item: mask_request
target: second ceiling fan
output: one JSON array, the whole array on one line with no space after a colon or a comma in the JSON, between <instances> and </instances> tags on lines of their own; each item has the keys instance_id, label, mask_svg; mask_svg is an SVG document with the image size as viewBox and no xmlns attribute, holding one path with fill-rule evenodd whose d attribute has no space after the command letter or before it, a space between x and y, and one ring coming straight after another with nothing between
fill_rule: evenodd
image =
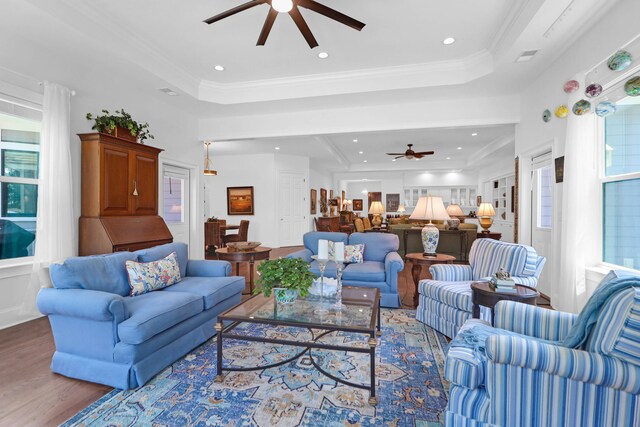
<instances>
[{"instance_id":1,"label":"second ceiling fan","mask_svg":"<svg viewBox=\"0 0 640 427\"><path fill-rule=\"evenodd\" d=\"M408 149L403 153L386 153L387 155L396 156L395 159L403 158L412 159L420 159L425 156L434 154L434 151L415 152L412 148L413 144L406 144L408 145Z\"/></svg>"},{"instance_id":2,"label":"second ceiling fan","mask_svg":"<svg viewBox=\"0 0 640 427\"><path fill-rule=\"evenodd\" d=\"M350 27L359 31L366 25L361 22L313 0L252 0L205 20L204 23L211 24L259 5L266 4L270 6L269 12L263 26L256 45L264 46L274 24L275 20L279 13L288 13L291 17L310 47L311 48L317 47L318 43L299 10L299 7L306 8Z\"/></svg>"}]
</instances>

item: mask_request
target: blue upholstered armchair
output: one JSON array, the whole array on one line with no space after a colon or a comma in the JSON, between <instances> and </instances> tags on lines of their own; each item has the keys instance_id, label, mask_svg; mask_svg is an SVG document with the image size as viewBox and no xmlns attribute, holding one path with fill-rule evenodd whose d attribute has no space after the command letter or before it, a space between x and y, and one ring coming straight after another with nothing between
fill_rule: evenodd
<instances>
[{"instance_id":1,"label":"blue upholstered armchair","mask_svg":"<svg viewBox=\"0 0 640 427\"><path fill-rule=\"evenodd\" d=\"M349 236L345 233L325 232L310 232L303 235L304 249L288 255L289 258L301 258L310 263L310 270L319 276L319 270L316 262L310 257L317 254L319 240L323 239L352 245L359 244L364 244L364 262L359 264L347 264L343 272L343 285L350 286L375 287L381 290L381 305L387 307L400 307L400 300L398 290L398 274L404 267L404 263L397 251L399 247L399 240L396 234L382 233L354 233ZM329 263L325 271L325 277L336 277L336 263Z\"/></svg>"},{"instance_id":2,"label":"blue upholstered armchair","mask_svg":"<svg viewBox=\"0 0 640 427\"><path fill-rule=\"evenodd\" d=\"M449 401L444 424L449 427L458 426L478 427L489 426L519 427L538 426L640 426L640 287L630 287L617 292L600 304L601 310L585 317L588 305L580 316L559 312L508 301L501 301L496 306L495 328L478 319L468 320L451 343L445 366L445 376L451 383ZM595 326L585 329L583 342L578 345L568 345L576 330L589 322ZM605 287L613 282L602 281Z\"/></svg>"},{"instance_id":3,"label":"blue upholstered armchair","mask_svg":"<svg viewBox=\"0 0 640 427\"><path fill-rule=\"evenodd\" d=\"M472 305L470 284L474 281L489 278L502 267L509 272L516 283L536 288L538 278L546 261L544 257L538 256L534 248L524 245L508 243L485 238L474 241L469 254L470 265L434 265L429 268L433 280L421 280L418 287L419 295L419 304L417 310L417 319L430 326L448 337L453 338L466 320L472 318ZM481 318L489 320L491 315L489 309L481 308Z\"/></svg>"}]
</instances>

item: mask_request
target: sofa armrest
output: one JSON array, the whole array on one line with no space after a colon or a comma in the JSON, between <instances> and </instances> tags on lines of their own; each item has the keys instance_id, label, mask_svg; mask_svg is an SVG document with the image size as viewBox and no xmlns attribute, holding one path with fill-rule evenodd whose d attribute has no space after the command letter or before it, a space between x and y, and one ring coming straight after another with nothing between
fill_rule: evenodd
<instances>
[{"instance_id":1,"label":"sofa armrest","mask_svg":"<svg viewBox=\"0 0 640 427\"><path fill-rule=\"evenodd\" d=\"M404 261L397 252L389 252L385 257L385 269L386 281L390 288L393 293L397 293L398 281L398 273L404 269Z\"/></svg>"},{"instance_id":2,"label":"sofa armrest","mask_svg":"<svg viewBox=\"0 0 640 427\"><path fill-rule=\"evenodd\" d=\"M37 296L37 306L41 313L45 315L59 315L101 321L108 321L112 320L117 324L124 320L127 316L123 297L119 295L105 292L81 289L63 289L45 288L40 290Z\"/></svg>"},{"instance_id":3,"label":"sofa armrest","mask_svg":"<svg viewBox=\"0 0 640 427\"><path fill-rule=\"evenodd\" d=\"M500 381L495 374L491 373L491 364L497 364L510 365L526 369L546 372L551 375L569 380L620 390L629 393L636 394L640 392L640 367L622 361L608 356L554 345L531 339L513 336L499 336L495 335L487 338L485 345L490 370L485 378L494 378L499 389ZM500 391L494 390L496 397L500 400Z\"/></svg>"},{"instance_id":4,"label":"sofa armrest","mask_svg":"<svg viewBox=\"0 0 640 427\"><path fill-rule=\"evenodd\" d=\"M309 263L313 261L311 257L313 254L311 250L305 248L305 249L300 250L292 253L286 256L286 258L300 258Z\"/></svg>"},{"instance_id":5,"label":"sofa armrest","mask_svg":"<svg viewBox=\"0 0 640 427\"><path fill-rule=\"evenodd\" d=\"M499 301L495 307L495 315L494 326L502 329L537 338L548 340L563 340L578 316L574 314L555 311L526 304L519 303L512 301Z\"/></svg>"},{"instance_id":6,"label":"sofa armrest","mask_svg":"<svg viewBox=\"0 0 640 427\"><path fill-rule=\"evenodd\" d=\"M473 280L473 273L470 265L448 264L438 264L430 266L429 270L432 276L432 280L439 281L469 281Z\"/></svg>"},{"instance_id":7,"label":"sofa armrest","mask_svg":"<svg viewBox=\"0 0 640 427\"><path fill-rule=\"evenodd\" d=\"M188 260L186 274L189 277L225 277L231 275L231 265L228 261L208 260Z\"/></svg>"}]
</instances>

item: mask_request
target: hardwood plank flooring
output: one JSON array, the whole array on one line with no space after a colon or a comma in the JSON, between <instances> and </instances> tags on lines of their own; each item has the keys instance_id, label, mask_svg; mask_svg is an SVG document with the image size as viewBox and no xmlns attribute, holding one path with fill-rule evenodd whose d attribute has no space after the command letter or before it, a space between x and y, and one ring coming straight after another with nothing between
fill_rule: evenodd
<instances>
[{"instance_id":1,"label":"hardwood plank flooring","mask_svg":"<svg viewBox=\"0 0 640 427\"><path fill-rule=\"evenodd\" d=\"M12 327L0 331L0 426L14 427L19 426L57 426L113 389L109 387L72 379L52 373L49 367L55 348L50 326L47 318L41 318ZM404 308L412 308L413 294L415 288L411 275L411 266L406 264L398 279L400 298ZM271 259L283 256L300 249L296 247L274 249L271 254ZM246 264L241 266L240 273L248 279L248 268Z\"/></svg>"}]
</instances>

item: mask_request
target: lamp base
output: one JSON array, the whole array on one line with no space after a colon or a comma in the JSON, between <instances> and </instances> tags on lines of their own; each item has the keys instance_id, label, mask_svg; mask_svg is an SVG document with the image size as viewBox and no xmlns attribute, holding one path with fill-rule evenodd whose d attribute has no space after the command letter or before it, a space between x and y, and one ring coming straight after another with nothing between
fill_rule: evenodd
<instances>
[{"instance_id":1,"label":"lamp base","mask_svg":"<svg viewBox=\"0 0 640 427\"><path fill-rule=\"evenodd\" d=\"M479 223L480 225L483 229L482 233L490 233L489 229L493 223L493 219L490 217L480 217L479 219Z\"/></svg>"},{"instance_id":2,"label":"lamp base","mask_svg":"<svg viewBox=\"0 0 640 427\"><path fill-rule=\"evenodd\" d=\"M382 219L380 215L381 214L374 214L374 215L371 222L373 226L378 227L380 227L382 223Z\"/></svg>"},{"instance_id":3,"label":"lamp base","mask_svg":"<svg viewBox=\"0 0 640 427\"><path fill-rule=\"evenodd\" d=\"M434 224L430 223L423 227L421 234L422 242L425 256L435 256L438 243L439 239L439 230Z\"/></svg>"}]
</instances>

